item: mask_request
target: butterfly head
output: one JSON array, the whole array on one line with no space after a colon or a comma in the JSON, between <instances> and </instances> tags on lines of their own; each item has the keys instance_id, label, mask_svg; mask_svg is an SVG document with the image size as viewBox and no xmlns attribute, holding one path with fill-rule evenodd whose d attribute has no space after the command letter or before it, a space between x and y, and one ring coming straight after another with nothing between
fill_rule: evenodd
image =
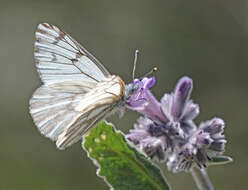
<instances>
[{"instance_id":1,"label":"butterfly head","mask_svg":"<svg viewBox=\"0 0 248 190\"><path fill-rule=\"evenodd\" d=\"M129 97L135 93L140 89L140 85L139 84L140 80L138 79L134 79L132 83L126 85L125 88L125 96L128 100L128 96Z\"/></svg>"}]
</instances>

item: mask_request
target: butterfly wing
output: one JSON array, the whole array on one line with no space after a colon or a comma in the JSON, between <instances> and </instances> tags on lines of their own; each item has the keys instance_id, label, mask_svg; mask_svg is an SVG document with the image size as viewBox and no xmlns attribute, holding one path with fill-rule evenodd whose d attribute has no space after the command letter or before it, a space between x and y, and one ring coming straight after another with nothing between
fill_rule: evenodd
<instances>
[{"instance_id":1,"label":"butterfly wing","mask_svg":"<svg viewBox=\"0 0 248 190\"><path fill-rule=\"evenodd\" d=\"M95 86L90 86L87 82L84 86L82 81L81 86L76 85L63 83L62 84L58 83L50 85L44 85L38 89L36 91L30 101L30 112L36 125L41 133L52 140L56 142L58 148L63 149L71 145L81 139L82 136L93 126L109 114L113 113L118 106L117 105L124 93L124 82L117 76L112 75L99 83ZM81 88L84 93L80 93L79 88Z\"/></svg>"},{"instance_id":2,"label":"butterfly wing","mask_svg":"<svg viewBox=\"0 0 248 190\"><path fill-rule=\"evenodd\" d=\"M84 48L69 35L55 26L44 23L39 25L35 34L36 35L35 50L34 55L37 68L38 71L42 80L46 84L50 84L60 82L84 79L83 80L91 82L98 82L110 75L109 73L99 61L95 58Z\"/></svg>"},{"instance_id":3,"label":"butterfly wing","mask_svg":"<svg viewBox=\"0 0 248 190\"><path fill-rule=\"evenodd\" d=\"M78 43L67 34L55 26L44 23L39 25L36 34L35 51L34 55L37 68L44 85L35 91L30 101L30 112L36 125L42 134L56 142L57 140L57 147L62 149L78 141L89 128L105 117L108 113L112 111L116 104L123 94L125 86L122 80L116 76L110 75L108 71L102 66L98 60L94 57Z\"/></svg>"},{"instance_id":4,"label":"butterfly wing","mask_svg":"<svg viewBox=\"0 0 248 190\"><path fill-rule=\"evenodd\" d=\"M97 87L96 87L91 91L84 96L74 107L75 111L82 113L76 117L66 128L58 137L56 144L58 148L63 149L66 147L71 145L76 142L92 127L97 123L109 115L113 113L118 109L122 102L121 98L124 95L125 85L121 78L117 76L113 76L103 81L98 83Z\"/></svg>"},{"instance_id":5,"label":"butterfly wing","mask_svg":"<svg viewBox=\"0 0 248 190\"><path fill-rule=\"evenodd\" d=\"M67 83L58 83L51 85L44 85L37 89L33 95L30 101L30 113L36 125L41 133L47 137L55 141L57 140L58 136L65 128L76 116L80 114L79 112L75 111L73 106L77 104L83 97L84 93L85 94L95 87L95 84L90 84L86 83L83 86L83 81L81 81L80 84L71 82L66 84Z\"/></svg>"}]
</instances>

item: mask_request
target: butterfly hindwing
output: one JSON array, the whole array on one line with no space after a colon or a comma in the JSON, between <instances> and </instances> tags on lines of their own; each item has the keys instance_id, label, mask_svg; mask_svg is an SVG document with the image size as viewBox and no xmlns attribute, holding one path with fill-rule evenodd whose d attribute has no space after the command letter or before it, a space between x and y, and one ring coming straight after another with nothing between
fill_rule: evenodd
<instances>
[{"instance_id":1,"label":"butterfly hindwing","mask_svg":"<svg viewBox=\"0 0 248 190\"><path fill-rule=\"evenodd\" d=\"M59 149L63 149L75 143L81 139L84 134L88 132L88 130L100 121L104 119L106 116L114 111L114 105L101 105L97 107L97 108L89 110L89 111L81 115L73 122L58 136L58 141L57 139L56 144Z\"/></svg>"},{"instance_id":2,"label":"butterfly hindwing","mask_svg":"<svg viewBox=\"0 0 248 190\"><path fill-rule=\"evenodd\" d=\"M36 125L41 133L45 136L56 142L58 148L63 149L78 141L82 136L85 133L98 122L114 111L124 92L123 89L124 82L117 76L111 75L111 76L96 84L97 85L87 83L82 81L76 81L76 85L72 82L66 83L59 83L47 85L44 85L37 89L30 101L30 112Z\"/></svg>"},{"instance_id":3,"label":"butterfly hindwing","mask_svg":"<svg viewBox=\"0 0 248 190\"><path fill-rule=\"evenodd\" d=\"M55 141L57 140L58 136L73 119L74 118L81 113L75 111L72 104L77 104L75 103L84 97L78 92L78 88L75 88L75 94L72 89L71 90L72 86L68 86L69 90L68 91L64 90L65 86L62 82L64 88L60 88L60 84L52 85L44 85L37 89L33 95L30 101L30 114L32 115L33 119L39 130L43 134L47 137ZM87 89L83 89L82 94L87 92Z\"/></svg>"},{"instance_id":4,"label":"butterfly hindwing","mask_svg":"<svg viewBox=\"0 0 248 190\"><path fill-rule=\"evenodd\" d=\"M97 123L108 116L116 111L120 107L121 99L124 93L124 84L120 77L112 75L112 76L103 81L99 82L97 86L93 90L89 92L82 98L80 102L73 106L75 110L80 112L81 114L67 126L65 130L59 136L56 144L58 148L63 149L68 146L76 142L92 127Z\"/></svg>"}]
</instances>

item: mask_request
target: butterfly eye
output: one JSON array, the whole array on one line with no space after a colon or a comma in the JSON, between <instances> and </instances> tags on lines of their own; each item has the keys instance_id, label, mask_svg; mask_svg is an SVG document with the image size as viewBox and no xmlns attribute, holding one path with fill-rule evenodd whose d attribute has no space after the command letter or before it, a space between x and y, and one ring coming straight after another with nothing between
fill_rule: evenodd
<instances>
[{"instance_id":1,"label":"butterfly eye","mask_svg":"<svg viewBox=\"0 0 248 190\"><path fill-rule=\"evenodd\" d=\"M136 92L139 88L139 85L137 84L133 86L131 90L132 90L132 93Z\"/></svg>"},{"instance_id":2,"label":"butterfly eye","mask_svg":"<svg viewBox=\"0 0 248 190\"><path fill-rule=\"evenodd\" d=\"M129 96L135 93L139 90L139 85L137 84L133 85L131 85L129 91Z\"/></svg>"}]
</instances>

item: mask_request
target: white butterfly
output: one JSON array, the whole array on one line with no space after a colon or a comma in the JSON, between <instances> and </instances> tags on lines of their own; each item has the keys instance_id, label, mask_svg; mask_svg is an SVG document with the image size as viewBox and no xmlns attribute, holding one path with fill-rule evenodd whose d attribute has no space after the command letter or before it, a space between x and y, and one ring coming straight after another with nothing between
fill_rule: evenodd
<instances>
[{"instance_id":1,"label":"white butterfly","mask_svg":"<svg viewBox=\"0 0 248 190\"><path fill-rule=\"evenodd\" d=\"M93 57L90 53L71 37L66 33L55 26L45 23L38 25L36 33L36 38L34 55L37 69L41 79L44 84L35 91L30 101L30 113L40 132L45 136L56 142L57 148L63 149L79 141L86 132L97 123L120 108L124 108L125 98L135 91L136 86L126 89L125 84L119 76L111 75L97 59Z\"/></svg>"}]
</instances>

